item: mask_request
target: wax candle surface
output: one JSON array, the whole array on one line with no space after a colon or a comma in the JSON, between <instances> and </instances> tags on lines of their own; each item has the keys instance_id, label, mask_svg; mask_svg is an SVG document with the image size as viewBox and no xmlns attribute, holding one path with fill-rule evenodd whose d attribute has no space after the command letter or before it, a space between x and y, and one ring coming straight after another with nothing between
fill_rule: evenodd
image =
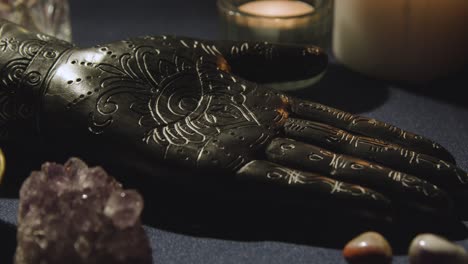
<instances>
[{"instance_id":1,"label":"wax candle surface","mask_svg":"<svg viewBox=\"0 0 468 264\"><path fill-rule=\"evenodd\" d=\"M293 1L271 0L264 1L253 1L239 6L239 10L242 12L253 15L269 17L287 17L300 16L304 15L309 14L315 11L314 7L313 7L307 3L300 1Z\"/></svg>"},{"instance_id":2,"label":"wax candle surface","mask_svg":"<svg viewBox=\"0 0 468 264\"><path fill-rule=\"evenodd\" d=\"M338 60L352 69L369 75L386 79L409 81L427 81L456 71L467 63L468 55L468 0L395 0L387 1L365 0L335 0L335 8L333 38L333 52Z\"/></svg>"}]
</instances>

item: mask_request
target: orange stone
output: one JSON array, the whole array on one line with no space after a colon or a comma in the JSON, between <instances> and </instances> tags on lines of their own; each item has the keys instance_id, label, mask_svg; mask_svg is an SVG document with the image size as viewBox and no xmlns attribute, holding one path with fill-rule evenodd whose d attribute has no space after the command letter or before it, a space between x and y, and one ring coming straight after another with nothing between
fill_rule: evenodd
<instances>
[{"instance_id":1,"label":"orange stone","mask_svg":"<svg viewBox=\"0 0 468 264\"><path fill-rule=\"evenodd\" d=\"M381 235L375 232L367 232L360 235L347 243L343 250L343 254L348 263L355 264L390 264L392 260L392 249L387 240Z\"/></svg>"}]
</instances>

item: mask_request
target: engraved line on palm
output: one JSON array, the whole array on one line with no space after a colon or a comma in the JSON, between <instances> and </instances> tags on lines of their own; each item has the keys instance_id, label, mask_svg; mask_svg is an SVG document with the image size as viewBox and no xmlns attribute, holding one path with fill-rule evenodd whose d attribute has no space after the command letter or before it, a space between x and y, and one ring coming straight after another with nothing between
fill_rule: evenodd
<instances>
[{"instance_id":1,"label":"engraved line on palm","mask_svg":"<svg viewBox=\"0 0 468 264\"><path fill-rule=\"evenodd\" d=\"M147 142L151 139L160 144L184 145L190 143L203 143L211 136L219 133L226 128L260 125L255 116L245 103L247 99L247 87L237 82L235 78L217 71L215 67L201 57L194 63L173 53L170 56L171 60L166 59L158 48L148 46L142 46L137 48L133 54L127 53L121 56L119 67L103 63L98 66L102 71L110 73L110 77L105 78L101 84L103 91L98 99L96 108L99 114L108 118L98 123L94 115L92 128L100 132L113 123L112 115L118 111L119 105L116 95L125 94L132 96L135 100L130 106L131 110L141 115L138 121L139 126L151 128L143 139Z\"/></svg>"}]
</instances>

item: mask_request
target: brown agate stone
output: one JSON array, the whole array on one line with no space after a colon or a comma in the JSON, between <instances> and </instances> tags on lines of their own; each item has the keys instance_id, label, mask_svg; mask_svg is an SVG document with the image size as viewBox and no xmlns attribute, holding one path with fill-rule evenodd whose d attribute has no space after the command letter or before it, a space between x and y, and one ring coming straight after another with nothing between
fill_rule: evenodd
<instances>
[{"instance_id":1,"label":"brown agate stone","mask_svg":"<svg viewBox=\"0 0 468 264\"><path fill-rule=\"evenodd\" d=\"M343 251L343 254L347 261L352 264L387 264L391 263L392 257L392 249L387 240L381 235L377 233L373 232L367 232L360 235L349 242L345 247Z\"/></svg>"}]
</instances>

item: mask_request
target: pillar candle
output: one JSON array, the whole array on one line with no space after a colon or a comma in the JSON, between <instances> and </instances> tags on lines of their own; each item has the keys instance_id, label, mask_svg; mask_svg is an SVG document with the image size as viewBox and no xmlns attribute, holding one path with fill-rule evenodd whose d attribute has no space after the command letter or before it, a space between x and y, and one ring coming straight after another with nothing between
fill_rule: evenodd
<instances>
[{"instance_id":1,"label":"pillar candle","mask_svg":"<svg viewBox=\"0 0 468 264\"><path fill-rule=\"evenodd\" d=\"M468 54L468 0L393 0L389 1L379 0L335 0L335 8L333 42L333 52L338 60L352 69L376 77L393 80L414 81L425 81L437 78L455 71L467 64Z\"/></svg>"}]
</instances>

